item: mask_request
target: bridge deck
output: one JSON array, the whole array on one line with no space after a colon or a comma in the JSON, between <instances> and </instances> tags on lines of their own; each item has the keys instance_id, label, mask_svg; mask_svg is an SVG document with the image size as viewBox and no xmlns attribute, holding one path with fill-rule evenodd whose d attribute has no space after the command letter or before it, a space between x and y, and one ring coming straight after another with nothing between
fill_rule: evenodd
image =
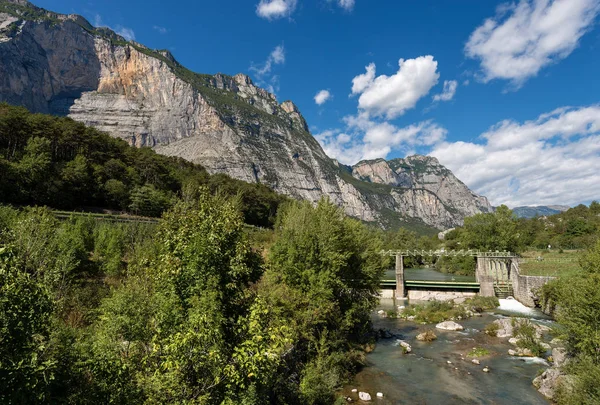
<instances>
[{"instance_id":1,"label":"bridge deck","mask_svg":"<svg viewBox=\"0 0 600 405\"><path fill-rule=\"evenodd\" d=\"M407 289L427 289L436 290L438 289L443 290L466 291L478 291L481 285L477 282L463 282L441 281L411 280L408 280L404 282ZM396 289L396 280L382 280L380 284L381 288L386 289Z\"/></svg>"},{"instance_id":2,"label":"bridge deck","mask_svg":"<svg viewBox=\"0 0 600 405\"><path fill-rule=\"evenodd\" d=\"M442 249L438 250L384 250L380 251L380 254L386 256L439 256L437 257L445 256L449 256L453 257L460 256L485 257L490 258L511 258L515 256L513 253L506 251L487 251L465 250L445 250Z\"/></svg>"}]
</instances>

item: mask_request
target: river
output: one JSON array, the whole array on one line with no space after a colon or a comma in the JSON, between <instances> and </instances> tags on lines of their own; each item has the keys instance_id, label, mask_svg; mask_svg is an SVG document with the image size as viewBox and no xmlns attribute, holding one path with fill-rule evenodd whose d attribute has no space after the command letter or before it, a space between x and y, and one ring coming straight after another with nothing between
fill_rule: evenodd
<instances>
[{"instance_id":1,"label":"river","mask_svg":"<svg viewBox=\"0 0 600 405\"><path fill-rule=\"evenodd\" d=\"M370 393L373 398L372 404L425 404L430 405L445 404L546 404L550 403L532 386L532 381L540 371L548 366L542 358L525 359L508 356L507 351L512 347L506 339L491 337L482 332L485 326L501 316L522 315L510 312L523 306L515 302L502 300L502 308L467 320L458 321L466 329L461 332L444 331L435 329L435 325L422 325L398 319L381 317L376 310L373 314L374 328L387 330L407 341L412 347L411 354L403 354L398 344L398 338L384 339L378 342L374 351L367 355L367 366L356 376L354 382L343 388L343 394L357 402L357 394L351 392L353 388ZM420 279L444 280L453 276L426 269L406 271L407 279L412 279L417 271ZM476 365L465 355L475 347L488 349L492 355L480 359L481 365ZM420 342L414 337L427 329L434 329L438 339L430 343ZM382 299L378 309L393 310L399 305L405 305L403 301L395 302L391 299ZM550 320L538 311L524 310L534 321L548 324ZM385 394L382 399L376 397L377 391ZM482 372L485 366L489 367L490 373ZM460 276L454 276L457 281Z\"/></svg>"}]
</instances>

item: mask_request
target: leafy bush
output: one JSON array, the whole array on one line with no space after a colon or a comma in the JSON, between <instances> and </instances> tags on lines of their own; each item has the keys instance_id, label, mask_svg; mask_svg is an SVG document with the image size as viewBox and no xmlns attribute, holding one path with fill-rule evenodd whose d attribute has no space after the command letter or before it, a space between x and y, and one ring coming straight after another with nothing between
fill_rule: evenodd
<instances>
[{"instance_id":1,"label":"leafy bush","mask_svg":"<svg viewBox=\"0 0 600 405\"><path fill-rule=\"evenodd\" d=\"M513 336L518 339L517 346L524 349L529 349L533 356L540 357L546 352L546 349L541 345L537 335L537 332L535 327L531 321L527 319L519 319L521 320L512 319L511 321L513 329Z\"/></svg>"},{"instance_id":2,"label":"leafy bush","mask_svg":"<svg viewBox=\"0 0 600 405\"><path fill-rule=\"evenodd\" d=\"M465 305L469 306L476 312L480 313L486 310L491 310L499 307L499 301L497 297L485 297L478 295L476 297L470 298L465 301Z\"/></svg>"},{"instance_id":3,"label":"leafy bush","mask_svg":"<svg viewBox=\"0 0 600 405\"><path fill-rule=\"evenodd\" d=\"M497 337L499 326L498 324L493 322L493 323L486 325L485 329L484 327L484 332L490 336L495 337Z\"/></svg>"},{"instance_id":4,"label":"leafy bush","mask_svg":"<svg viewBox=\"0 0 600 405\"><path fill-rule=\"evenodd\" d=\"M433 300L423 304L411 305L402 313L406 316L415 316L415 322L438 323L446 320L467 318L467 314L465 308L450 301L441 301Z\"/></svg>"}]
</instances>

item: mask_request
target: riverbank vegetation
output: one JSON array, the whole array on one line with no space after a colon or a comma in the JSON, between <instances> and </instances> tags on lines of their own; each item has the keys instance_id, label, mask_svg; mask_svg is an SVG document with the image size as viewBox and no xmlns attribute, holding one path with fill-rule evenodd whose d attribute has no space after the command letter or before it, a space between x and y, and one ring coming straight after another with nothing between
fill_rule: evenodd
<instances>
[{"instance_id":1,"label":"riverbank vegetation","mask_svg":"<svg viewBox=\"0 0 600 405\"><path fill-rule=\"evenodd\" d=\"M314 209L309 203L289 203L279 214L272 247L265 258L251 246L237 202L202 190L197 199L177 202L156 225L108 223L79 217L59 222L46 208L17 209L0 207L0 382L0 403L204 403L209 404L332 403L335 391L363 361L363 346L372 340L370 318L383 266L378 239L362 224L346 217L338 208L323 200Z\"/></svg>"},{"instance_id":2,"label":"riverbank vegetation","mask_svg":"<svg viewBox=\"0 0 600 405\"><path fill-rule=\"evenodd\" d=\"M600 335L598 331L600 312L600 240L582 258L580 262L583 271L566 277L562 277L546 285L542 290L542 303L554 316L559 326L556 331L558 337L564 341L572 361L562 368L564 373L574 376L571 384L559 389L558 403L567 405L576 404L600 404L600 387L597 382L600 377Z\"/></svg>"}]
</instances>

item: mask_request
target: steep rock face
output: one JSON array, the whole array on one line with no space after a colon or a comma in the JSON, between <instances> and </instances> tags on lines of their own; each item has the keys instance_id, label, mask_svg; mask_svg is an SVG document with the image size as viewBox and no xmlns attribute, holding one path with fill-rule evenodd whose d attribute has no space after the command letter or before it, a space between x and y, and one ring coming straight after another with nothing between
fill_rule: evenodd
<instances>
[{"instance_id":1,"label":"steep rock face","mask_svg":"<svg viewBox=\"0 0 600 405\"><path fill-rule=\"evenodd\" d=\"M474 193L449 170L440 164L438 160L433 157L416 155L403 159L363 161L353 167L353 176L360 180L397 187L420 189L429 193L418 195L419 193L411 195L412 201L406 201L407 195L397 199L402 206L411 207L407 210L408 215L423 218L428 223L434 220L433 217L442 217L441 222L448 223L454 222L459 223L461 218L483 212L491 212L492 208L487 199ZM428 198L429 195L435 195L435 199ZM433 218L425 218L429 216Z\"/></svg>"},{"instance_id":2,"label":"steep rock face","mask_svg":"<svg viewBox=\"0 0 600 405\"><path fill-rule=\"evenodd\" d=\"M151 50L139 44L127 41L107 29L94 28L81 17L55 14L26 4L21 0L0 0L0 101L26 106L32 111L65 115L109 133L139 147L149 146L164 154L178 156L203 165L212 173L224 173L247 182L262 182L284 194L314 202L325 196L344 208L346 213L362 220L390 225L417 218L429 225L440 228L450 227L462 223L463 218L486 206L448 171L438 164L427 173L417 173L392 162L361 163L350 172L330 159L309 132L307 124L297 107L290 101L279 104L274 95L258 87L245 75L205 75L193 73L179 65L169 52ZM463 188L457 193L451 189L457 185ZM420 157L405 160L415 164ZM444 170L444 175L434 174Z\"/></svg>"}]
</instances>

